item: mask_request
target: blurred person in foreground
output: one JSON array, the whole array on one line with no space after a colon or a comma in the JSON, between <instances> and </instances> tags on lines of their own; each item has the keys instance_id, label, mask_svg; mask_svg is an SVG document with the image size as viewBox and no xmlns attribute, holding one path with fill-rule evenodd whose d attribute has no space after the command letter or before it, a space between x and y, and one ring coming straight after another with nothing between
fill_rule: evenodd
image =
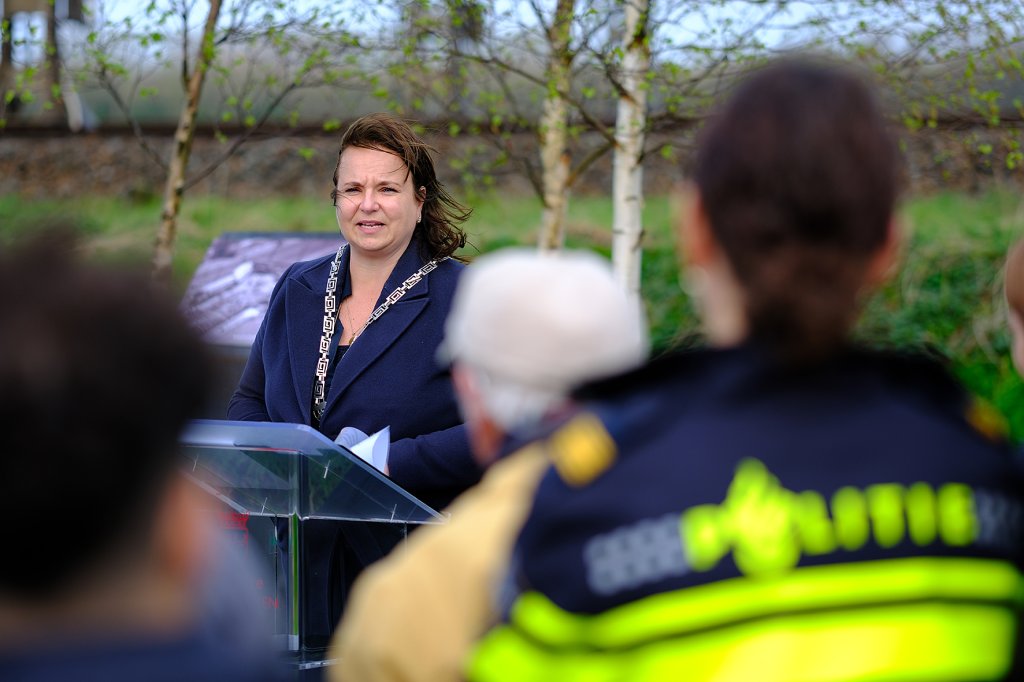
<instances>
[{"instance_id":1,"label":"blurred person in foreground","mask_svg":"<svg viewBox=\"0 0 1024 682\"><path fill-rule=\"evenodd\" d=\"M637 366L647 357L647 331L640 305L615 282L606 261L593 254L575 251L547 255L512 248L480 257L469 267L458 287L440 355L443 362L449 364L476 458L481 466L490 466L482 482L454 502L449 524L420 529L405 548L374 566L359 581L336 636L332 656L340 660L331 671L332 679L369 681L459 680L468 646L498 617L491 596L547 460L542 448L526 448L504 458L511 444L547 420L558 420L572 408L566 394L579 383Z\"/></svg>"},{"instance_id":2,"label":"blurred person in foreground","mask_svg":"<svg viewBox=\"0 0 1024 682\"><path fill-rule=\"evenodd\" d=\"M471 213L451 196L436 174L430 148L404 120L379 112L356 119L342 137L330 193L342 242L336 254L291 265L279 280L226 415L231 420L303 423L348 446L388 426L391 439L386 472L395 482L437 510L478 480L481 472L473 460L448 373L433 361L462 265L453 255L466 241L460 225Z\"/></svg>"},{"instance_id":3,"label":"blurred person in foreground","mask_svg":"<svg viewBox=\"0 0 1024 682\"><path fill-rule=\"evenodd\" d=\"M1019 240L1011 246L1007 253L1004 276L1004 293L1007 305L1008 323L1011 334L1011 350L1013 363L1018 373L1024 378L1024 240Z\"/></svg>"},{"instance_id":4,"label":"blurred person in foreground","mask_svg":"<svg viewBox=\"0 0 1024 682\"><path fill-rule=\"evenodd\" d=\"M686 266L711 348L663 357L633 373L588 387L584 396L588 410L546 439L555 466L542 480L514 551L512 569L502 590L504 623L487 633L467 666L473 680L575 680L992 680L1018 677L1023 491L1004 437L977 428L972 402L944 369L925 358L858 347L849 337L863 297L888 272L896 250L897 152L871 93L855 75L822 62L784 61L760 70L736 90L722 111L710 119L698 147L693 189L679 224Z\"/></svg>"},{"instance_id":5,"label":"blurred person in foreground","mask_svg":"<svg viewBox=\"0 0 1024 682\"><path fill-rule=\"evenodd\" d=\"M222 563L218 542L193 498L196 492L178 471L177 437L188 417L199 412L206 398L209 366L202 343L180 315L174 302L150 285L148 275L87 264L74 254L74 232L61 229L0 251L0 421L3 425L3 455L0 459L0 515L7 520L4 559L0 564L0 678L6 682L64 680L239 681L280 679L271 656L269 626L263 639L249 638L256 632L248 611L232 600L244 591L236 584L251 579L240 564Z\"/></svg>"}]
</instances>

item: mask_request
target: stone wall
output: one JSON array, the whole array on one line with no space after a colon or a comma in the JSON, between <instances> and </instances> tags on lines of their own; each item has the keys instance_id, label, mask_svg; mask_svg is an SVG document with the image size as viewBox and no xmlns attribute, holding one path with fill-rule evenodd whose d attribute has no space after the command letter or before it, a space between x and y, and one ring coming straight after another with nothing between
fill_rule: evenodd
<instances>
[{"instance_id":1,"label":"stone wall","mask_svg":"<svg viewBox=\"0 0 1024 682\"><path fill-rule=\"evenodd\" d=\"M166 172L139 144L131 134L93 134L85 135L33 136L3 135L0 139L0 195L13 194L28 198L58 197L63 198L87 195L114 196L162 196ZM190 191L244 198L268 194L299 195L321 193L327 201L333 167L333 140L327 138L277 137L249 142ZM195 173L224 154L227 146L208 136L196 137L189 171ZM149 142L162 160L170 156L172 139L170 135L163 138L150 138ZM314 151L308 161L299 151L308 147Z\"/></svg>"},{"instance_id":2,"label":"stone wall","mask_svg":"<svg viewBox=\"0 0 1024 682\"><path fill-rule=\"evenodd\" d=\"M0 134L0 195L18 195L25 198L63 198L94 195L133 197L162 196L164 172L129 132L83 134L21 134L10 132ZM269 195L328 197L339 134L305 133L251 139L207 177L190 190L193 194L213 194L241 199ZM926 130L913 134L902 133L910 190L928 192L946 188L975 191L994 184L1024 185L1024 171L1005 167L1005 137L990 131L944 131ZM665 138L659 142L678 144L672 159L653 152L645 162L645 191L653 194L667 192L684 174L686 149L691 149L687 137ZM445 182L457 186L464 174L445 160L491 155L489 147L471 139L440 136L430 141L440 150L438 171ZM607 154L583 175L574 192L580 194L610 192L611 156ZM207 135L197 136L189 172L194 174L222 155L228 146ZM493 178L502 191L514 195L529 194L532 190L525 177L510 166L495 173ZM148 140L162 160L170 153L171 132ZM511 143L517 149L530 149L535 143L533 136L522 134ZM993 148L991 156L978 151L987 145Z\"/></svg>"}]
</instances>

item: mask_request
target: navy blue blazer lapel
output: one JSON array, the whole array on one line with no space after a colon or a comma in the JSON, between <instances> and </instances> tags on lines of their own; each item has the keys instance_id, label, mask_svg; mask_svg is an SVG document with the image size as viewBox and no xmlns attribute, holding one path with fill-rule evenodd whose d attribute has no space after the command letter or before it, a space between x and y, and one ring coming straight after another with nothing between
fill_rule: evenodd
<instances>
[{"instance_id":1,"label":"navy blue blazer lapel","mask_svg":"<svg viewBox=\"0 0 1024 682\"><path fill-rule=\"evenodd\" d=\"M429 274L384 313L379 319L368 326L339 362L328 395L326 410L329 412L346 390L373 362L387 351L402 335L409 326L422 314L429 300ZM424 264L418 254L417 241L413 240L395 267L383 288L376 305L380 305L389 295ZM433 363L433 357L425 360Z\"/></svg>"},{"instance_id":2,"label":"navy blue blazer lapel","mask_svg":"<svg viewBox=\"0 0 1024 682\"><path fill-rule=\"evenodd\" d=\"M327 279L334 256L332 255L303 272L296 273L287 287L286 310L288 345L293 388L304 423L309 425L314 375L319 354L319 347L323 329L324 301ZM339 295L343 288L343 278L347 276L348 264L348 250L346 250L339 268Z\"/></svg>"}]
</instances>

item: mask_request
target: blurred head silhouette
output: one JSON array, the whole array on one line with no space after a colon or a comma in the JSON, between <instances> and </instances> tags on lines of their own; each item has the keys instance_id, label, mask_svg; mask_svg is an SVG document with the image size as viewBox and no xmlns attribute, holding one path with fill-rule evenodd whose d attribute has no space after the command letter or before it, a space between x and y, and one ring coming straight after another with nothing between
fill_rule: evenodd
<instances>
[{"instance_id":1,"label":"blurred head silhouette","mask_svg":"<svg viewBox=\"0 0 1024 682\"><path fill-rule=\"evenodd\" d=\"M1011 246L1006 257L1004 281L1004 289L1007 306L1009 328L1011 332L1011 345L1013 362L1019 374L1024 375L1024 240L1020 240Z\"/></svg>"},{"instance_id":2,"label":"blurred head silhouette","mask_svg":"<svg viewBox=\"0 0 1024 682\"><path fill-rule=\"evenodd\" d=\"M860 294L884 275L895 254L893 215L897 196L898 170L896 149L871 91L853 73L834 65L809 61L785 61L769 66L745 81L705 128L699 144L692 191L681 221L681 238L687 263L686 273L701 309L711 343L730 346L752 337L768 346L781 358L802 363L827 355L843 342L857 316Z\"/></svg>"},{"instance_id":3,"label":"blurred head silhouette","mask_svg":"<svg viewBox=\"0 0 1024 682\"><path fill-rule=\"evenodd\" d=\"M125 552L134 552L150 543L175 464L174 445L186 418L199 410L206 391L206 362L202 344L180 316L174 303L153 287L142 273L90 265L75 255L74 232L55 229L0 254L0 419L4 424L5 454L2 459L0 507L9 518L28 513L35 524L15 527L14 545L35 561L0 562L0 596L42 601L58 597ZM60 533L59 543L50 533Z\"/></svg>"},{"instance_id":4,"label":"blurred head silhouette","mask_svg":"<svg viewBox=\"0 0 1024 682\"><path fill-rule=\"evenodd\" d=\"M47 230L0 252L0 410L4 447L0 463L0 513L7 521L5 560L0 563L0 672L9 658L34 649L50 652L14 669L31 673L34 666L72 665L53 653L88 642L109 648L112 642L175 641L195 630L204 610L201 601L211 537L184 478L178 475L177 438L187 419L200 411L207 394L209 366L203 343L179 313L176 303L141 271L89 263L78 254L73 230ZM135 671L147 679L164 679L166 661L147 669L134 648ZM189 670L189 658L177 647L182 669ZM87 675L88 663L75 674Z\"/></svg>"},{"instance_id":5,"label":"blurred head silhouette","mask_svg":"<svg viewBox=\"0 0 1024 682\"><path fill-rule=\"evenodd\" d=\"M543 254L527 249L507 249L479 257L461 278L446 326L445 340L440 352L442 360L452 363L453 379L477 458L485 465L497 454L505 435L531 426L565 404L569 391L586 381L614 374L640 364L647 357L648 341L645 320L639 301L617 284L606 261L593 253L570 251Z\"/></svg>"}]
</instances>

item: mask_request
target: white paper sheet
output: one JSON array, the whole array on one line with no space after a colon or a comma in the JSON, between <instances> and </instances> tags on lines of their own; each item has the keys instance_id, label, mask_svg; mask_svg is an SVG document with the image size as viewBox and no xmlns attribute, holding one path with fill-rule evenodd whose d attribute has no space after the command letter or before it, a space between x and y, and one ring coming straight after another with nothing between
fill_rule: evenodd
<instances>
[{"instance_id":1,"label":"white paper sheet","mask_svg":"<svg viewBox=\"0 0 1024 682\"><path fill-rule=\"evenodd\" d=\"M350 450L362 459L376 468L383 472L386 465L389 451L390 439L390 430L388 426L384 428L351 447Z\"/></svg>"}]
</instances>

